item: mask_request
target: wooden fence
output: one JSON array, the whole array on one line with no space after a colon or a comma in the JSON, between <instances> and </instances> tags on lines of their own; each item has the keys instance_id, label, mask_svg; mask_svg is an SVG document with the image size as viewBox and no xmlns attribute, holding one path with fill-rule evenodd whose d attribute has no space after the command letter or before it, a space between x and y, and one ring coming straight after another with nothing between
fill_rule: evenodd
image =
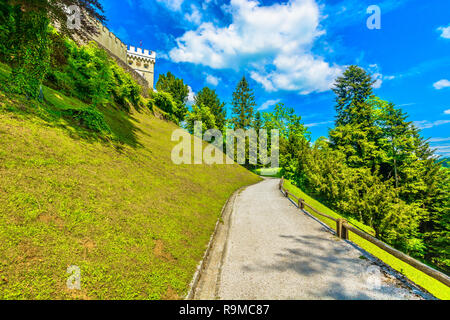
<instances>
[{"instance_id":1,"label":"wooden fence","mask_svg":"<svg viewBox=\"0 0 450 320\"><path fill-rule=\"evenodd\" d=\"M337 219L326 214L320 212L312 207L303 200L297 197L284 188L284 177L280 179L279 188L283 193L287 197L291 196L297 203L298 207L303 211L306 206L315 213L321 216L336 222L336 236L343 239L348 240L350 231L375 245L402 261L410 265L437 280L450 287L450 279L447 275L432 268L409 256L393 248L372 236L350 225L346 219Z\"/></svg>"}]
</instances>

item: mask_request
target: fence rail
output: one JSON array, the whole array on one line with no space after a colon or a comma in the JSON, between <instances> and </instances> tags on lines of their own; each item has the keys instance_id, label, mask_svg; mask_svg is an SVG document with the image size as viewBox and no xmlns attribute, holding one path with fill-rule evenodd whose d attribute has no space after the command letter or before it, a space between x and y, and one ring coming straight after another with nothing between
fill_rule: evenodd
<instances>
[{"instance_id":1,"label":"fence rail","mask_svg":"<svg viewBox=\"0 0 450 320\"><path fill-rule=\"evenodd\" d=\"M326 214L322 213L306 203L303 199L299 198L284 188L284 177L280 179L279 188L288 199L289 196L295 200L299 208L303 210L305 206L312 210L315 213L321 216L336 222L336 235L340 238L348 240L350 231L375 245L402 261L412 266L449 287L450 287L450 279L447 275L432 268L409 256L391 247L383 242L368 234L350 225L346 219L337 219Z\"/></svg>"}]
</instances>

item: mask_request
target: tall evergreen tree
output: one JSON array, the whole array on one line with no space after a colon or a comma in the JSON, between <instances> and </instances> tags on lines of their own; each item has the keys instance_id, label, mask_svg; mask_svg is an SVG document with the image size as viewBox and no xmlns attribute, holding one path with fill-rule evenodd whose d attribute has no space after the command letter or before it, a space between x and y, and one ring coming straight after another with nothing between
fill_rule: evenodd
<instances>
[{"instance_id":1,"label":"tall evergreen tree","mask_svg":"<svg viewBox=\"0 0 450 320\"><path fill-rule=\"evenodd\" d=\"M233 94L232 105L232 115L231 122L235 129L248 129L253 123L254 112L254 108L256 105L253 91L250 87L244 75L243 77L239 82Z\"/></svg>"},{"instance_id":2,"label":"tall evergreen tree","mask_svg":"<svg viewBox=\"0 0 450 320\"><path fill-rule=\"evenodd\" d=\"M336 126L329 134L331 143L333 148L341 151L346 155L347 163L353 167L366 166L371 168L373 173L376 169L376 166L381 160L382 155L377 147L378 141L381 137L381 130L375 124L375 119L372 107L368 102L372 95L372 87L373 81L368 73L364 70L356 66L350 66L344 73L342 77L337 78L333 90L336 95L336 104L335 108L337 113L336 120Z\"/></svg>"},{"instance_id":3,"label":"tall evergreen tree","mask_svg":"<svg viewBox=\"0 0 450 320\"><path fill-rule=\"evenodd\" d=\"M352 123L359 123L371 120L371 111L366 104L366 100L373 94L372 87L374 81L368 73L363 69L354 65L350 65L343 74L343 76L337 78L333 90L336 95L336 104L335 108L337 113L336 120L336 126L340 126Z\"/></svg>"}]
</instances>

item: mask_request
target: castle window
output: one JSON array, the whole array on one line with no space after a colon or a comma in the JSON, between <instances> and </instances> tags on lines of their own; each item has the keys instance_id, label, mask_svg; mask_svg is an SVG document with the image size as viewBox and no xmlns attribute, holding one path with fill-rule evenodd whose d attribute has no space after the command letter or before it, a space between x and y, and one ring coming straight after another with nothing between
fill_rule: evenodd
<instances>
[{"instance_id":1,"label":"castle window","mask_svg":"<svg viewBox=\"0 0 450 320\"><path fill-rule=\"evenodd\" d=\"M130 65L134 64L133 63L130 59L128 63L130 64L128 65Z\"/></svg>"},{"instance_id":2,"label":"castle window","mask_svg":"<svg viewBox=\"0 0 450 320\"><path fill-rule=\"evenodd\" d=\"M146 63L144 66L145 69L148 69L149 67L148 63L147 65Z\"/></svg>"}]
</instances>

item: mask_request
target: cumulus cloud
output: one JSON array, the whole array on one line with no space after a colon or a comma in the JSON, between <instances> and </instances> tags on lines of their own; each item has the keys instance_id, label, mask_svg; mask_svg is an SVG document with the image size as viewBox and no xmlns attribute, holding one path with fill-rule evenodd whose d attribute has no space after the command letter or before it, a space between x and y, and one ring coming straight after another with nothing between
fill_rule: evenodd
<instances>
[{"instance_id":1,"label":"cumulus cloud","mask_svg":"<svg viewBox=\"0 0 450 320\"><path fill-rule=\"evenodd\" d=\"M450 26L445 27L441 26L443 27L439 27L437 30L441 32L441 37L446 39L450 39Z\"/></svg>"},{"instance_id":2,"label":"cumulus cloud","mask_svg":"<svg viewBox=\"0 0 450 320\"><path fill-rule=\"evenodd\" d=\"M207 74L206 78L206 82L214 86L217 86L219 82L221 79L212 75L208 74Z\"/></svg>"},{"instance_id":3,"label":"cumulus cloud","mask_svg":"<svg viewBox=\"0 0 450 320\"><path fill-rule=\"evenodd\" d=\"M286 3L265 6L254 0L231 0L230 4L222 7L226 14L231 15L230 24L221 27L209 21L201 23L196 29L188 31L177 39L177 46L170 51L169 55L174 62L187 62L204 65L216 69L224 69L229 68L237 70L248 67L251 78L261 84L267 91L286 90L307 94L311 92L322 92L328 90L336 77L342 73L342 67L326 62L323 57L314 54L311 49L316 39L325 32L319 28L320 17L318 4L313 0L292 0Z\"/></svg>"},{"instance_id":4,"label":"cumulus cloud","mask_svg":"<svg viewBox=\"0 0 450 320\"><path fill-rule=\"evenodd\" d=\"M448 109L444 111L444 114L449 114L450 116L450 109Z\"/></svg>"},{"instance_id":5,"label":"cumulus cloud","mask_svg":"<svg viewBox=\"0 0 450 320\"><path fill-rule=\"evenodd\" d=\"M265 110L274 105L275 105L281 101L281 99L275 99L273 100L269 100L262 104L261 107L258 108L258 110L263 111L261 110Z\"/></svg>"},{"instance_id":6,"label":"cumulus cloud","mask_svg":"<svg viewBox=\"0 0 450 320\"><path fill-rule=\"evenodd\" d=\"M194 96L195 98L195 93L191 87L189 86L188 85L189 92L188 96L188 100L186 104L186 105L191 106L195 103Z\"/></svg>"},{"instance_id":7,"label":"cumulus cloud","mask_svg":"<svg viewBox=\"0 0 450 320\"><path fill-rule=\"evenodd\" d=\"M438 90L445 88L450 87L450 81L446 79L443 79L438 81L433 84L434 88Z\"/></svg>"}]
</instances>

